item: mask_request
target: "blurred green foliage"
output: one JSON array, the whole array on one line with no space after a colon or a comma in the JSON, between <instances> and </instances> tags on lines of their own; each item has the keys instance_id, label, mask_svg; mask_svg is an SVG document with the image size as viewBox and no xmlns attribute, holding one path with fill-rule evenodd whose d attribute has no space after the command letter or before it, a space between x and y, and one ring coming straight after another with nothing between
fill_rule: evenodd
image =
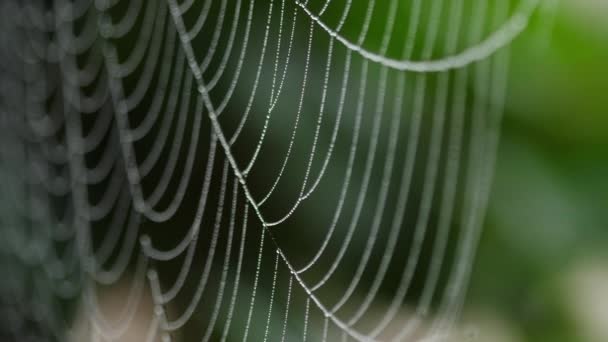
<instances>
[{"instance_id":1,"label":"blurred green foliage","mask_svg":"<svg viewBox=\"0 0 608 342\"><path fill-rule=\"evenodd\" d=\"M608 28L604 20L608 9L606 2L587 0L583 1L562 1L550 34L546 36L546 46L539 46L538 33L542 29L532 30L516 41L513 48L509 93L491 205L474 272L469 305L490 307L516 328L525 341L601 341L590 335L569 303L582 289L562 290L568 275L588 259L600 259L608 270L608 178L608 99L606 95L608 88ZM597 284L597 305L607 306L608 282ZM608 317L594 317L605 323ZM539 27L546 23L540 21L534 24Z\"/></svg>"}]
</instances>

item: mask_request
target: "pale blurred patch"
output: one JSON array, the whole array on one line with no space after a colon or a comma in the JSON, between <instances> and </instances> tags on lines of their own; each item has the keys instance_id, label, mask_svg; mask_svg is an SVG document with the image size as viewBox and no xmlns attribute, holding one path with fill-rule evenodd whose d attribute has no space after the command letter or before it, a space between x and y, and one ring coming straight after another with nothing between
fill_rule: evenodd
<instances>
[{"instance_id":1,"label":"pale blurred patch","mask_svg":"<svg viewBox=\"0 0 608 342\"><path fill-rule=\"evenodd\" d=\"M564 276L562 283L563 299L569 311L574 315L574 319L586 341L593 342L603 342L608 341L608 258L595 258L591 259L584 259L574 264Z\"/></svg>"},{"instance_id":2,"label":"pale blurred patch","mask_svg":"<svg viewBox=\"0 0 608 342\"><path fill-rule=\"evenodd\" d=\"M141 299L129 324L127 329L117 339L110 339L114 342L121 342L144 341L160 342L162 339L156 331L156 325L154 305L148 288L144 287L143 293L141 293ZM99 306L99 311L103 316L107 323L114 327L117 327L125 323L121 318L126 319L127 314L123 316L123 312L128 301L133 280L124 280L104 290L98 290L97 295ZM74 342L91 341L106 341L96 329L92 329L91 320L91 308L82 301L70 335L70 341ZM178 341L175 337L171 335L171 341Z\"/></svg>"},{"instance_id":3,"label":"pale blurred patch","mask_svg":"<svg viewBox=\"0 0 608 342\"><path fill-rule=\"evenodd\" d=\"M608 33L608 25L606 25L605 21L608 14L608 1L602 0L561 0L562 10L582 25L586 26L590 31L598 33Z\"/></svg>"},{"instance_id":4,"label":"pale blurred patch","mask_svg":"<svg viewBox=\"0 0 608 342\"><path fill-rule=\"evenodd\" d=\"M495 342L520 342L524 341L523 337L516 327L509 321L490 310L484 309L470 309L464 316L460 327L457 327L461 333L456 335L454 342L484 342L488 341Z\"/></svg>"}]
</instances>

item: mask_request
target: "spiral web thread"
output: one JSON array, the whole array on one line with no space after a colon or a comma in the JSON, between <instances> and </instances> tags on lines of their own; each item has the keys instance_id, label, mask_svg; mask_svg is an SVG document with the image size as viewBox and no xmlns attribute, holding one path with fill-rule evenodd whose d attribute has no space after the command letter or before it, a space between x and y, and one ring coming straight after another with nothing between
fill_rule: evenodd
<instances>
[{"instance_id":1,"label":"spiral web thread","mask_svg":"<svg viewBox=\"0 0 608 342\"><path fill-rule=\"evenodd\" d=\"M528 27L528 21L538 11L549 13L555 8L555 1L417 0L403 1L301 0L138 0L2 1L0 136L2 267L6 279L0 283L4 324L14 339L125 341L141 315L148 318L138 338L148 340L256 341L279 340L337 341L448 340L462 306L487 204L505 101L510 44ZM103 312L104 291L118 287L127 289L116 312Z\"/></svg>"}]
</instances>

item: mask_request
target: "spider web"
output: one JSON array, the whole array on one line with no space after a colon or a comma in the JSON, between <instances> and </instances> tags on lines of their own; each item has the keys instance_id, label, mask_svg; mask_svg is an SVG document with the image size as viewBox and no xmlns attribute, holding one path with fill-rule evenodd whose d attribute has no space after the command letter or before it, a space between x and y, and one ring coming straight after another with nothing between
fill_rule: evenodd
<instances>
[{"instance_id":1,"label":"spider web","mask_svg":"<svg viewBox=\"0 0 608 342\"><path fill-rule=\"evenodd\" d=\"M532 15L539 10L554 11L555 1L417 0L406 1L298 0L187 0L181 1L59 0L2 3L1 157L2 265L6 278L0 285L0 295L7 333L17 339L132 340L131 330L142 324L137 317L148 317L137 339L222 341L231 340L296 340L323 341L446 340L463 306L472 263L487 205L505 100L510 43L526 29ZM108 314L106 293L117 288L124 290L117 309Z\"/></svg>"}]
</instances>

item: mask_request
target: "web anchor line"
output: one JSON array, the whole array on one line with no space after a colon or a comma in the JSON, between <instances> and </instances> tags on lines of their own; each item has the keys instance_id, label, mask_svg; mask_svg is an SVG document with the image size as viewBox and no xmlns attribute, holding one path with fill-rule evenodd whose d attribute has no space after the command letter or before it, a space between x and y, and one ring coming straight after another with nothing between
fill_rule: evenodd
<instances>
[{"instance_id":1,"label":"web anchor line","mask_svg":"<svg viewBox=\"0 0 608 342\"><path fill-rule=\"evenodd\" d=\"M381 54L375 53L366 49L360 44L354 43L331 28L318 17L309 10L304 3L298 0L293 0L315 23L347 48L356 52L366 59L396 70L416 72L438 72L461 68L476 62L481 61L494 54L501 48L508 45L526 29L531 16L539 6L541 0L529 0L522 3L516 13L506 21L504 25L484 39L481 43L469 47L459 53L441 58L417 61L405 59L401 60L387 57Z\"/></svg>"}]
</instances>

